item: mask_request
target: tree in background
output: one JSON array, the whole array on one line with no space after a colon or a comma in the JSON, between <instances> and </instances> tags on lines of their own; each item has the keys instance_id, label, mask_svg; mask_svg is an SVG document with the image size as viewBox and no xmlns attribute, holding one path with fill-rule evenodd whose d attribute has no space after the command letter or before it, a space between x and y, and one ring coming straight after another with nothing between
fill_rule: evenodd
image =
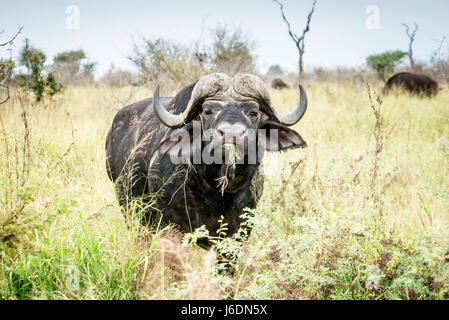
<instances>
[{"instance_id":1,"label":"tree in background","mask_svg":"<svg viewBox=\"0 0 449 320\"><path fill-rule=\"evenodd\" d=\"M270 65L267 71L267 76L272 77L278 77L284 75L285 73L284 71L279 64L273 64L275 65Z\"/></svg>"},{"instance_id":2,"label":"tree in background","mask_svg":"<svg viewBox=\"0 0 449 320\"><path fill-rule=\"evenodd\" d=\"M409 49L408 54L410 62L410 67L413 71L415 68L415 62L413 56L413 45L415 38L416 33L418 29L418 26L415 21L414 25L414 29L411 33L410 31L410 27L407 24L403 23L401 24L405 27L407 36L409 37Z\"/></svg>"},{"instance_id":3,"label":"tree in background","mask_svg":"<svg viewBox=\"0 0 449 320\"><path fill-rule=\"evenodd\" d=\"M130 86L130 85L134 86L138 84L138 80L136 75L130 71L127 70L117 69L114 64L111 64L109 70L101 77L100 82L108 86L117 87Z\"/></svg>"},{"instance_id":4,"label":"tree in background","mask_svg":"<svg viewBox=\"0 0 449 320\"><path fill-rule=\"evenodd\" d=\"M54 58L52 69L55 75L55 78L66 85L73 85L88 84L94 82L94 70L96 64L88 61L87 60L85 52L82 50L69 50L57 54Z\"/></svg>"},{"instance_id":5,"label":"tree in background","mask_svg":"<svg viewBox=\"0 0 449 320\"><path fill-rule=\"evenodd\" d=\"M197 72L194 69L200 66L195 63L195 59L190 51L186 48L173 42L160 38L155 40L143 39L143 45L134 45L134 55L128 58L136 65L140 78L143 83L158 82L187 83L196 80L191 76Z\"/></svg>"},{"instance_id":6,"label":"tree in background","mask_svg":"<svg viewBox=\"0 0 449 320\"><path fill-rule=\"evenodd\" d=\"M281 13L282 17L288 28L288 32L291 38L295 44L297 48L299 56L299 64L298 62L299 67L298 80L301 83L304 79L304 67L303 56L305 52L305 36L308 31L309 33L311 19L315 9L316 0L313 2L311 10L308 15L307 20L306 26L303 30L301 36L297 35L292 31L290 23L287 19L283 10L283 4L277 0L272 0L280 6Z\"/></svg>"},{"instance_id":7,"label":"tree in background","mask_svg":"<svg viewBox=\"0 0 449 320\"><path fill-rule=\"evenodd\" d=\"M28 71L26 75L21 75L16 79L22 79L23 83L18 84L28 88L29 88L34 92L36 101L41 102L44 98L45 93L52 96L62 90L63 86L57 82L53 74L44 75L44 66L46 59L46 55L40 50L30 45L28 39L25 40L25 45L22 49L19 55L19 64L25 67Z\"/></svg>"},{"instance_id":8,"label":"tree in background","mask_svg":"<svg viewBox=\"0 0 449 320\"><path fill-rule=\"evenodd\" d=\"M448 95L449 95L449 46L445 45L446 37L444 36L441 40L438 48L433 51L431 55L430 62L431 68L429 72L434 78L438 79L440 83L442 83Z\"/></svg>"},{"instance_id":9,"label":"tree in background","mask_svg":"<svg viewBox=\"0 0 449 320\"><path fill-rule=\"evenodd\" d=\"M35 92L37 101L41 100L43 96L44 90L45 85L44 84L42 72L43 72L44 64L46 60L46 55L39 49L33 47L29 44L29 40L25 38L25 45L22 49L19 55L19 64L25 67L28 71L27 76L24 77L24 83L21 85L31 88Z\"/></svg>"},{"instance_id":10,"label":"tree in background","mask_svg":"<svg viewBox=\"0 0 449 320\"><path fill-rule=\"evenodd\" d=\"M217 27L214 31L212 47L208 50L207 49L211 67L213 72L223 72L232 76L239 73L253 73L255 70L255 62L256 58L254 54L255 42L251 41L248 36L243 33L241 29L231 30L222 25Z\"/></svg>"},{"instance_id":11,"label":"tree in background","mask_svg":"<svg viewBox=\"0 0 449 320\"><path fill-rule=\"evenodd\" d=\"M374 54L367 57L366 60L367 65L371 68L376 72L379 79L385 82L394 72L395 67L402 62L407 53L399 50L394 51L389 51L379 54Z\"/></svg>"},{"instance_id":12,"label":"tree in background","mask_svg":"<svg viewBox=\"0 0 449 320\"><path fill-rule=\"evenodd\" d=\"M230 30L224 26L218 26L212 33L209 44L201 46L197 43L190 48L165 40L161 38L154 40L143 39L143 44L134 46L134 54L128 58L134 63L138 71L139 77L143 83L152 83L156 82L165 83L165 86L177 86L186 84L196 80L203 75L212 72L222 72L232 75L245 72L254 73L256 57L253 52L255 45L240 29Z\"/></svg>"}]
</instances>

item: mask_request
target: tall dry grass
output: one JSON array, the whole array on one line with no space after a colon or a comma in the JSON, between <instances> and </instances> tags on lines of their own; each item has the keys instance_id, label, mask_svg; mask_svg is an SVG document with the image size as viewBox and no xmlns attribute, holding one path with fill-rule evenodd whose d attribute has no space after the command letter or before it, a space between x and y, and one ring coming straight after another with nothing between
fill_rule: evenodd
<instances>
[{"instance_id":1,"label":"tall dry grass","mask_svg":"<svg viewBox=\"0 0 449 320\"><path fill-rule=\"evenodd\" d=\"M383 149L376 161L375 119L365 88L333 83L313 83L308 86L309 109L301 122L294 127L308 143L308 148L279 154L267 154L264 161L265 181L264 194L256 211L254 231L243 249L244 255L237 264L234 277L215 274L215 254L192 246L182 247L179 234L169 229L148 231L138 225L128 226L117 203L112 184L106 176L104 142L113 117L122 106L153 95L150 88L69 87L63 94L44 104L31 106L25 101L23 110L16 94L0 110L3 126L0 136L0 163L2 192L10 187L7 173L12 161L23 163L25 155L4 150L7 142L12 150L22 150L25 129L22 115L25 110L29 135L29 174L26 185L26 198L21 187L12 187L17 197L27 204L16 214L40 217L36 225L17 219L18 229L27 231L22 246L18 245L19 235L0 240L0 298L110 299L231 298L342 298L346 299L401 298L447 298L449 278L448 154L443 142L449 140L449 97L442 92L432 100L401 95L384 97L381 110L383 139ZM282 112L297 104L298 92L294 89L272 91L272 99ZM0 228L12 212L1 204ZM378 200L373 199L373 170L376 170L376 194Z\"/></svg>"}]
</instances>

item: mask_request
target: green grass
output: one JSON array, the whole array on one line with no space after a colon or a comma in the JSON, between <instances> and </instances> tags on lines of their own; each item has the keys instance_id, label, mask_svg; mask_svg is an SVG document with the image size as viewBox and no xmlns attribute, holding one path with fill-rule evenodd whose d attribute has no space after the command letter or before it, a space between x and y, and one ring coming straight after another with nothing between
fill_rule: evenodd
<instances>
[{"instance_id":1,"label":"green grass","mask_svg":"<svg viewBox=\"0 0 449 320\"><path fill-rule=\"evenodd\" d=\"M93 87L70 87L53 101L36 106L25 105L30 139L29 153L24 146L24 128L19 101L15 98L0 108L4 128L0 133L0 299L219 299L228 298L251 299L447 299L449 295L449 178L449 151L444 143L449 140L449 97L443 92L433 99L397 95L384 98L381 111L384 149L379 154L377 189L380 201L373 203L371 186L375 146L374 119L366 89L343 84L313 83L308 86L309 109L301 122L294 127L308 143L308 148L279 154L267 154L264 160L265 181L264 194L255 212L253 232L241 250L235 276L215 275L215 252L181 245L181 236L173 230L145 230L132 221L129 227L117 203L112 185L106 175L104 164L104 141L115 112L123 105L151 96L151 90L144 89ZM272 91L272 99L282 112L296 105L298 91L290 90ZM230 242L220 249L237 250L234 243ZM30 170L26 178L23 168Z\"/></svg>"}]
</instances>

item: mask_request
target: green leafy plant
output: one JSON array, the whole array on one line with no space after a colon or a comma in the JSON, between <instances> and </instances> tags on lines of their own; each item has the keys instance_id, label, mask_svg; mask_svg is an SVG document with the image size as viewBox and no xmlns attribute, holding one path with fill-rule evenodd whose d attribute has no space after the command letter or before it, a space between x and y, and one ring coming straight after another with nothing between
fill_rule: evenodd
<instances>
[{"instance_id":1,"label":"green leafy plant","mask_svg":"<svg viewBox=\"0 0 449 320\"><path fill-rule=\"evenodd\" d=\"M27 39L24 46L21 51L19 61L20 65L26 67L28 71L27 75L23 75L23 83L21 83L24 87L29 88L34 92L36 101L39 102L43 101L46 94L47 94L51 97L63 89L63 85L57 82L52 72L47 75L44 74L44 66L46 59L46 55L39 49L32 47Z\"/></svg>"},{"instance_id":2,"label":"green leafy plant","mask_svg":"<svg viewBox=\"0 0 449 320\"><path fill-rule=\"evenodd\" d=\"M367 65L374 70L377 74L379 79L385 82L388 77L392 75L396 66L403 61L404 57L407 56L407 53L399 50L389 51L379 54L374 54L367 57L366 60Z\"/></svg>"}]
</instances>

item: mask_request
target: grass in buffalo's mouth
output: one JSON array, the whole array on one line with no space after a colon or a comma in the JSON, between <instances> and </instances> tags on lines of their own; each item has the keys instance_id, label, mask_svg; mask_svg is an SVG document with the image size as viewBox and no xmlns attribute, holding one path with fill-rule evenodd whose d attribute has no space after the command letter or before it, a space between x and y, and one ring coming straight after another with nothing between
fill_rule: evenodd
<instances>
[{"instance_id":1,"label":"grass in buffalo's mouth","mask_svg":"<svg viewBox=\"0 0 449 320\"><path fill-rule=\"evenodd\" d=\"M223 195L229 183L228 171L229 169L234 170L235 170L238 157L235 144L225 144L223 145L224 159L225 160L222 165L221 172L222 176L216 179L217 183L218 183L217 187L219 188L222 195Z\"/></svg>"},{"instance_id":2,"label":"grass in buffalo's mouth","mask_svg":"<svg viewBox=\"0 0 449 320\"><path fill-rule=\"evenodd\" d=\"M315 83L308 86L309 108L302 121L293 127L308 142L308 148L279 153L266 153L264 157L265 178L264 193L255 212L253 232L244 246L233 277L215 274L215 252L181 245L181 236L172 228L148 230L136 224L129 227L117 203L113 186L107 177L104 165L104 141L113 117L128 97L132 88L70 87L51 102L31 107L25 101L23 111L18 99L11 99L1 109L0 145L0 299L145 299L201 299L205 298L280 299L447 299L449 294L449 163L447 142L449 135L449 97L443 92L433 99L421 99L404 95L384 96L381 111L383 147L376 160L376 122L366 90L350 85L326 83ZM297 90L272 91L272 100L282 113L297 103ZM133 97L137 101L152 95L151 90L141 90ZM232 251L235 244L229 240L220 249Z\"/></svg>"}]
</instances>

